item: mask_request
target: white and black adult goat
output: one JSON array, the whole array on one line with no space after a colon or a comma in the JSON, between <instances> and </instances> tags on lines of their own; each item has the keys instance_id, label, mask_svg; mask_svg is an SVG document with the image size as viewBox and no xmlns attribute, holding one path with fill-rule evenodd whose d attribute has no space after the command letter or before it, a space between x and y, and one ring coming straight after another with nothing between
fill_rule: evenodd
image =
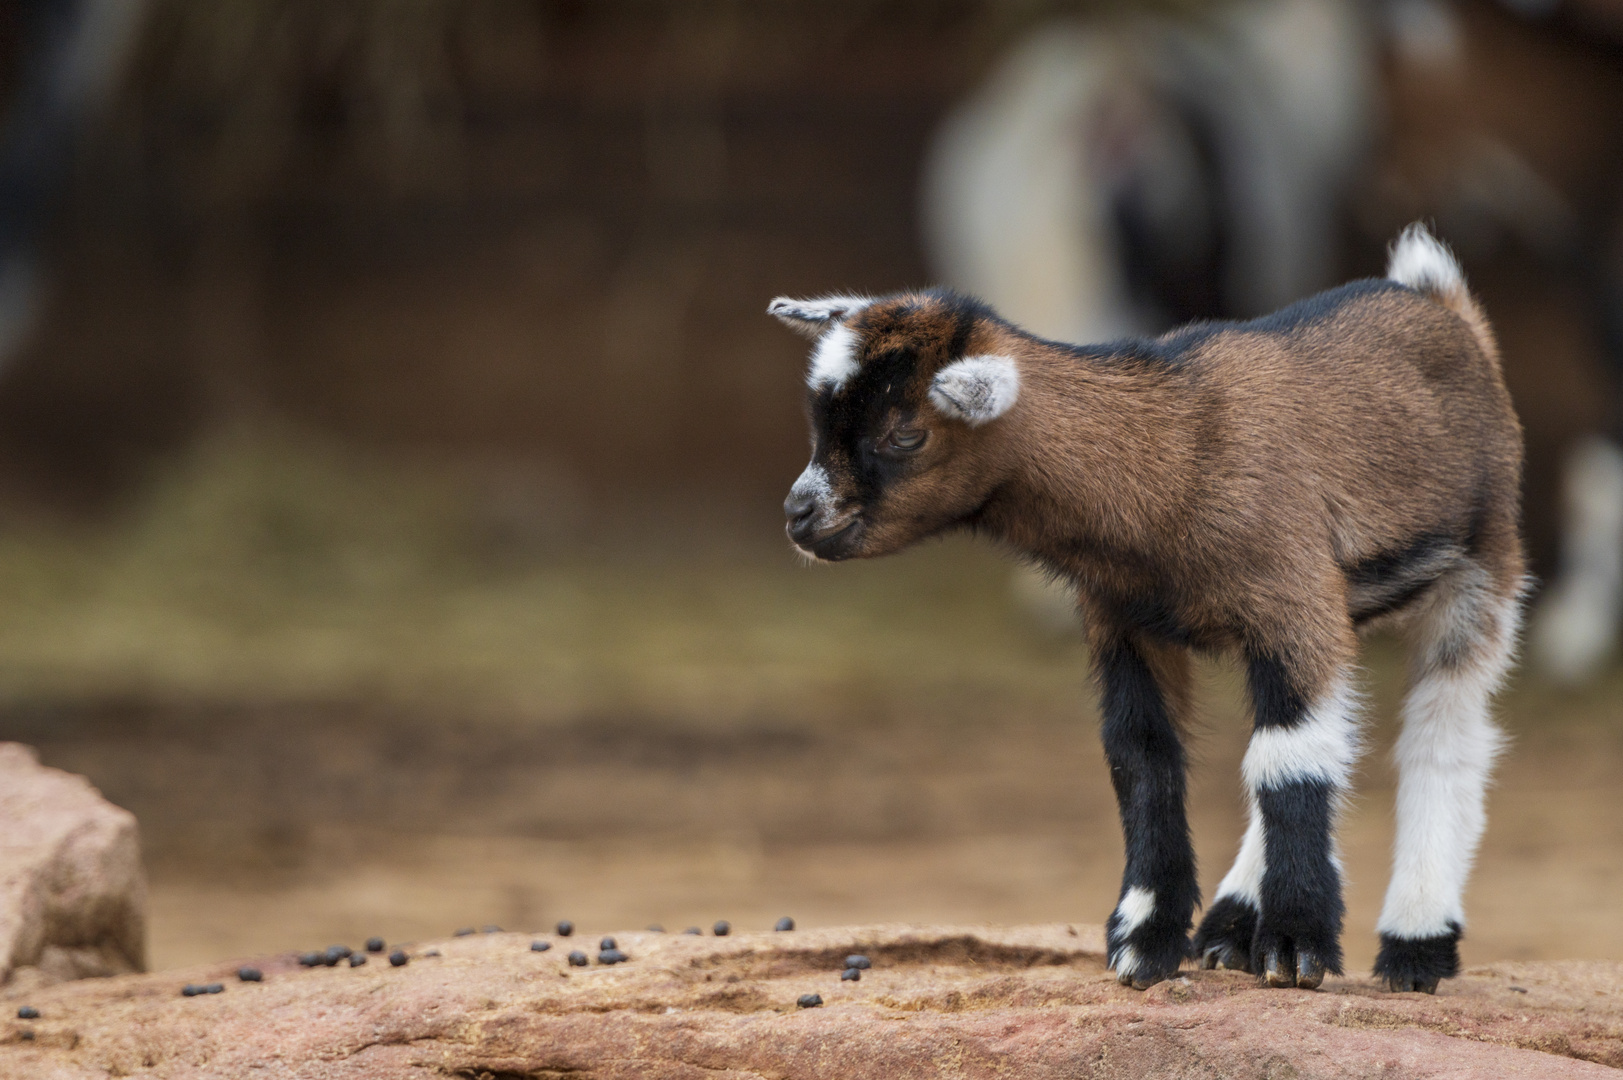
<instances>
[{"instance_id":1,"label":"white and black adult goat","mask_svg":"<svg viewBox=\"0 0 1623 1080\"><path fill-rule=\"evenodd\" d=\"M791 541L808 556L832 561L885 554L957 527L993 536L1076 586L1102 696L1104 741L1128 851L1119 902L1107 925L1110 960L1121 982L1142 988L1172 975L1187 956L1199 892L1185 810L1185 757L1179 728L1189 705L1190 650L1234 651L1245 666L1256 726L1243 768L1251 818L1237 858L1193 938L1200 964L1248 969L1272 986L1314 987L1341 968L1342 896L1331 831L1360 744L1351 676L1359 631L1384 622L1408 627L1415 669L1400 739L1394 872L1381 918L1377 973L1393 990L1430 990L1457 971L1463 888L1485 821L1485 784L1501 744L1488 705L1512 658L1524 575L1518 520L1521 437L1490 330L1450 252L1417 225L1395 242L1386 279L1350 283L1253 321L1198 323L1159 337L1082 347L1041 340L1002 320L983 304L942 289L874 298L774 299L768 312L816 338L808 380L814 453L785 504Z\"/></svg>"}]
</instances>

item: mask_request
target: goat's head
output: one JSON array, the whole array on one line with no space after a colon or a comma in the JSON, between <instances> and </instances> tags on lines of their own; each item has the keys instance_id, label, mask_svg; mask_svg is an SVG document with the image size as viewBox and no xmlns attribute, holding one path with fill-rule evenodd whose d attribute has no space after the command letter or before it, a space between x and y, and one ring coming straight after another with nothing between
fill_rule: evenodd
<instances>
[{"instance_id":1,"label":"goat's head","mask_svg":"<svg viewBox=\"0 0 1623 1080\"><path fill-rule=\"evenodd\" d=\"M1020 394L1020 368L1007 351L1015 333L981 304L942 290L873 299L841 296L812 300L776 299L767 312L816 340L807 377L813 457L786 499L787 534L798 549L812 558L831 561L890 553L972 517L1001 479L1003 453L998 435Z\"/></svg>"}]
</instances>

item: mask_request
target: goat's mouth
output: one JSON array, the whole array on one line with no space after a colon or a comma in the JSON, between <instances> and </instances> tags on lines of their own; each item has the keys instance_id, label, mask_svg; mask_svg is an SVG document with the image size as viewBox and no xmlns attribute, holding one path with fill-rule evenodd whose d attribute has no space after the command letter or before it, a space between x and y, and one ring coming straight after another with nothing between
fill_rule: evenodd
<instances>
[{"instance_id":1,"label":"goat's mouth","mask_svg":"<svg viewBox=\"0 0 1623 1080\"><path fill-rule=\"evenodd\" d=\"M795 541L795 547L802 553L817 561L840 561L854 556L856 542L861 534L861 517L853 517L849 522L819 537Z\"/></svg>"}]
</instances>

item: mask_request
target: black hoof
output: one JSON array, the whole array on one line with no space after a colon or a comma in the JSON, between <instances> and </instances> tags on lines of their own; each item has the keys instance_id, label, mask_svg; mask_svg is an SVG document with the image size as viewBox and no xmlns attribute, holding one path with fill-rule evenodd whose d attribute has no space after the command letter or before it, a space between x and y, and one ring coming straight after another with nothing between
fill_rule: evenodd
<instances>
[{"instance_id":1,"label":"black hoof","mask_svg":"<svg viewBox=\"0 0 1623 1080\"><path fill-rule=\"evenodd\" d=\"M1190 955L1186 929L1152 923L1137 928L1123 941L1110 934L1109 960L1120 984L1141 990L1176 976L1182 963Z\"/></svg>"},{"instance_id":2,"label":"black hoof","mask_svg":"<svg viewBox=\"0 0 1623 1080\"><path fill-rule=\"evenodd\" d=\"M1426 938L1401 938L1385 933L1381 933L1381 945L1374 967L1374 974L1390 992L1418 992L1434 994L1440 981L1457 975L1459 971L1458 943L1462 932L1458 924L1451 924L1450 932Z\"/></svg>"},{"instance_id":3,"label":"black hoof","mask_svg":"<svg viewBox=\"0 0 1623 1080\"><path fill-rule=\"evenodd\" d=\"M1340 975L1342 971L1339 941L1339 921L1329 926L1315 926L1306 920L1290 920L1285 927L1271 926L1265 914L1259 921L1256 937L1253 943L1252 962L1261 982L1270 987L1291 987L1314 990L1321 985L1326 974Z\"/></svg>"},{"instance_id":4,"label":"black hoof","mask_svg":"<svg viewBox=\"0 0 1623 1080\"><path fill-rule=\"evenodd\" d=\"M1234 897L1224 897L1215 901L1203 919L1194 939L1194 950L1202 969L1211 970L1220 967L1252 973L1251 957L1252 944L1258 916L1256 909L1250 904Z\"/></svg>"}]
</instances>

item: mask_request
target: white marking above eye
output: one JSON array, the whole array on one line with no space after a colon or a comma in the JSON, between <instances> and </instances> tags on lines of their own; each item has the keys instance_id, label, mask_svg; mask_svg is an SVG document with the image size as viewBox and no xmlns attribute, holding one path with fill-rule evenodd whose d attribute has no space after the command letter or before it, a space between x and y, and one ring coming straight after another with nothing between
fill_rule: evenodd
<instances>
[{"instance_id":1,"label":"white marking above eye","mask_svg":"<svg viewBox=\"0 0 1623 1080\"><path fill-rule=\"evenodd\" d=\"M814 348L806 384L815 391L826 387L838 392L859 368L855 355L858 342L857 335L841 322L832 326L817 342Z\"/></svg>"}]
</instances>

